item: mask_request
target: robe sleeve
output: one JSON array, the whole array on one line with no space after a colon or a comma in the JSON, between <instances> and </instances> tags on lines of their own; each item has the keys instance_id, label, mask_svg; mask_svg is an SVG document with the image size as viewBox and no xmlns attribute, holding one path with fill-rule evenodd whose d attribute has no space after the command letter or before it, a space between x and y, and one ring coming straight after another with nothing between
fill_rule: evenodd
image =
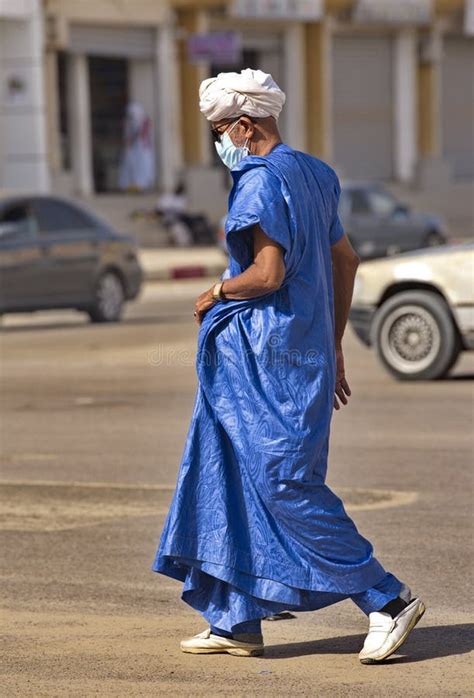
<instances>
[{"instance_id":1,"label":"robe sleeve","mask_svg":"<svg viewBox=\"0 0 474 698\"><path fill-rule=\"evenodd\" d=\"M339 180L336 175L335 178L332 203L333 203L333 217L329 232L329 241L331 246L335 244L338 240L342 238L345 232L338 214L338 208L341 190Z\"/></svg>"},{"instance_id":2,"label":"robe sleeve","mask_svg":"<svg viewBox=\"0 0 474 698\"><path fill-rule=\"evenodd\" d=\"M227 246L232 256L241 265L245 267L252 263L254 257L253 252L253 235L252 228L255 224L259 224L263 231L273 240L283 246L285 256L291 249L291 232L289 210L281 189L281 185L278 178L262 166L251 170L241 177L238 183L232 203L227 217L225 229Z\"/></svg>"},{"instance_id":3,"label":"robe sleeve","mask_svg":"<svg viewBox=\"0 0 474 698\"><path fill-rule=\"evenodd\" d=\"M338 240L342 238L345 232L339 217L337 213L336 213L331 226L329 234L330 244L331 246L335 244Z\"/></svg>"}]
</instances>

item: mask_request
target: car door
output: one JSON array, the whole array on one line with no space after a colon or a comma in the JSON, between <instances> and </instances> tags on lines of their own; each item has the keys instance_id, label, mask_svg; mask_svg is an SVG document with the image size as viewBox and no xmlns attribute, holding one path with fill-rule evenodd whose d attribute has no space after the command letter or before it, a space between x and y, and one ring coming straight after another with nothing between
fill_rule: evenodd
<instances>
[{"instance_id":1,"label":"car door","mask_svg":"<svg viewBox=\"0 0 474 698\"><path fill-rule=\"evenodd\" d=\"M32 207L38 222L39 234L39 243L43 261L45 290L52 301L61 305L90 300L94 280L100 259L100 231L93 218L88 216L86 212L68 202L47 197L38 197L32 201Z\"/></svg>"},{"instance_id":2,"label":"car door","mask_svg":"<svg viewBox=\"0 0 474 698\"><path fill-rule=\"evenodd\" d=\"M37 224L28 201L19 199L4 204L0 209L0 306L2 310L17 308L38 307L39 297L41 286L41 257L39 247Z\"/></svg>"},{"instance_id":3,"label":"car door","mask_svg":"<svg viewBox=\"0 0 474 698\"><path fill-rule=\"evenodd\" d=\"M383 255L385 249L379 238L379 228L377 222L373 217L368 196L368 190L364 188L351 188L345 192L343 209L345 209L343 224L354 248L362 259L366 259Z\"/></svg>"}]
</instances>

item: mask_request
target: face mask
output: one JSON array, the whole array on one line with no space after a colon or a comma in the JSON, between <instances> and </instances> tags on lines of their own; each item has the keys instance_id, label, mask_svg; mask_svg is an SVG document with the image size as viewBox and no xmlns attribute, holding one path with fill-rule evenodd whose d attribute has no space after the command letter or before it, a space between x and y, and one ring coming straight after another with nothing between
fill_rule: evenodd
<instances>
[{"instance_id":1,"label":"face mask","mask_svg":"<svg viewBox=\"0 0 474 698\"><path fill-rule=\"evenodd\" d=\"M215 147L219 156L225 165L230 169L237 165L243 158L249 155L250 151L247 145L240 147L234 145L229 135L238 122L238 120L229 130L224 133L220 141L215 142ZM248 144L248 138L245 143Z\"/></svg>"}]
</instances>

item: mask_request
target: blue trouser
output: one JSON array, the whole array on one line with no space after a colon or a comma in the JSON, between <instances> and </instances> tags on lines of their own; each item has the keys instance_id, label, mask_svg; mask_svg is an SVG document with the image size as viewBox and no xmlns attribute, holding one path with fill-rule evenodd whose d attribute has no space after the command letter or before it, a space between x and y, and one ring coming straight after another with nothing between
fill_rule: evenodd
<instances>
[{"instance_id":1,"label":"blue trouser","mask_svg":"<svg viewBox=\"0 0 474 698\"><path fill-rule=\"evenodd\" d=\"M377 584L364 591L349 596L367 616L370 612L379 610L392 600L398 597L401 587L401 581L391 573L387 572L386 576ZM211 632L224 636L230 636L237 633L261 633L261 618L243 622L234 626L232 634L211 624L210 626Z\"/></svg>"}]
</instances>

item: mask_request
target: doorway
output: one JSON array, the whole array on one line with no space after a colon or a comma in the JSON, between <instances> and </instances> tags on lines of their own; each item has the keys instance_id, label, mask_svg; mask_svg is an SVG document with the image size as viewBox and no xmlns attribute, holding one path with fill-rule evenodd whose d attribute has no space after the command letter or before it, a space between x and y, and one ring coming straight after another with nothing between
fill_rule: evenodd
<instances>
[{"instance_id":1,"label":"doorway","mask_svg":"<svg viewBox=\"0 0 474 698\"><path fill-rule=\"evenodd\" d=\"M91 132L94 190L98 192L107 192L118 191L118 167L123 144L123 133L125 112L128 99L128 60L124 58L113 58L90 55L88 57L91 115Z\"/></svg>"}]
</instances>

